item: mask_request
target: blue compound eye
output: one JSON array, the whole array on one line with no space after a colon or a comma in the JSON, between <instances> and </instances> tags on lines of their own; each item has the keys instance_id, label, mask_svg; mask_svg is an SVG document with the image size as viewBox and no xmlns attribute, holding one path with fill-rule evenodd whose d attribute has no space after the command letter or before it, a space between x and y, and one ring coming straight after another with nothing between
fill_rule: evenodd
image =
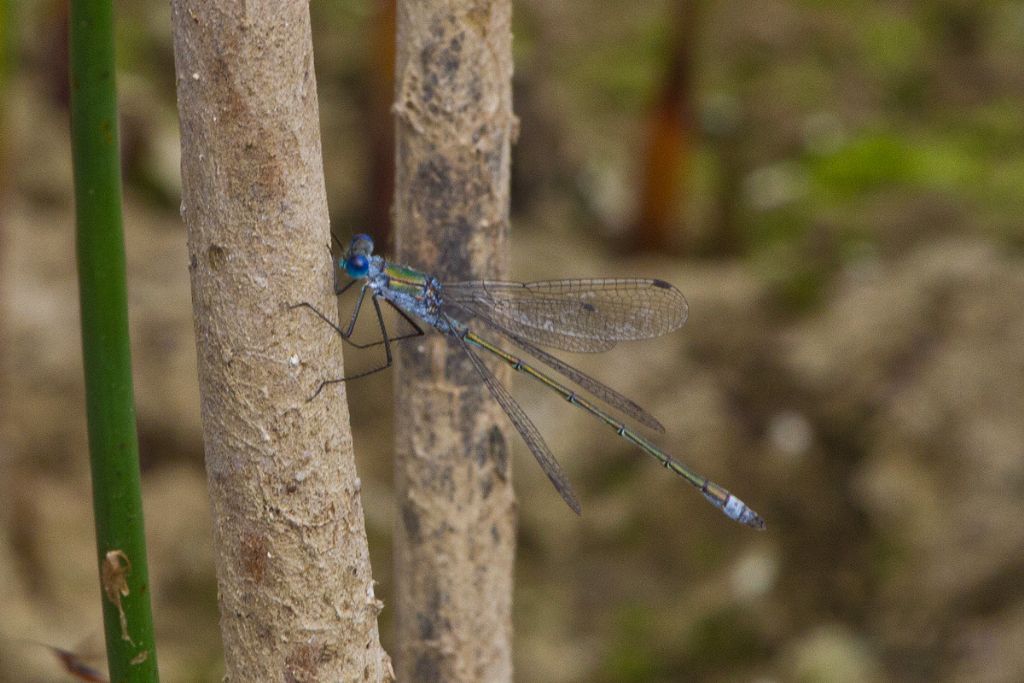
<instances>
[{"instance_id":1,"label":"blue compound eye","mask_svg":"<svg viewBox=\"0 0 1024 683\"><path fill-rule=\"evenodd\" d=\"M367 275L369 268L369 260L364 254L354 254L344 261L343 265L346 272L351 278L361 278Z\"/></svg>"}]
</instances>

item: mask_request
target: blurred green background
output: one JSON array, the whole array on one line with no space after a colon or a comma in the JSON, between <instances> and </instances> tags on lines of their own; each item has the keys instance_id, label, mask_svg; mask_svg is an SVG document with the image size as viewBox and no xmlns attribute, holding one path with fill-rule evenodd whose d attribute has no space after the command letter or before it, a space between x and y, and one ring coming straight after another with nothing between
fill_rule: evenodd
<instances>
[{"instance_id":1,"label":"blurred green background","mask_svg":"<svg viewBox=\"0 0 1024 683\"><path fill-rule=\"evenodd\" d=\"M761 535L726 520L681 481L542 389L517 381L515 391L569 473L585 507L582 519L570 514L518 440L515 447L520 529L515 602L516 680L564 682L716 681L1015 681L1024 679L1024 126L1024 2L924 2L551 2L515 2L515 106L522 128L514 151L512 273L516 279L579 276L656 276L674 282L689 297L691 320L679 334L571 361L651 409L668 427L656 442L735 492L768 519ZM103 661L94 560L74 264L66 66L66 6L58 0L0 0L0 502L0 681L63 681L53 655L30 640L65 647ZM169 6L156 0L119 4L119 53L133 351L159 654L164 681L218 681L222 675L184 232L179 216L179 153ZM387 245L391 8L385 0L313 2L316 59L328 192L336 234L368 231ZM391 603L391 376L384 373L348 388L378 595ZM392 611L384 608L381 636L390 647Z\"/></svg>"}]
</instances>

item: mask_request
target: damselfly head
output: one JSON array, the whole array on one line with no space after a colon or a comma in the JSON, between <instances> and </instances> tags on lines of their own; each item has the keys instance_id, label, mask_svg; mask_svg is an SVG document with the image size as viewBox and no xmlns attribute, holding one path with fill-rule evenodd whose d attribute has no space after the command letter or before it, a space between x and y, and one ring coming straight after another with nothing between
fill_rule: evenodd
<instances>
[{"instance_id":1,"label":"damselfly head","mask_svg":"<svg viewBox=\"0 0 1024 683\"><path fill-rule=\"evenodd\" d=\"M353 237L347 250L341 262L341 266L351 278L361 278L367 275L373 250L373 242L370 236L363 234L358 234Z\"/></svg>"}]
</instances>

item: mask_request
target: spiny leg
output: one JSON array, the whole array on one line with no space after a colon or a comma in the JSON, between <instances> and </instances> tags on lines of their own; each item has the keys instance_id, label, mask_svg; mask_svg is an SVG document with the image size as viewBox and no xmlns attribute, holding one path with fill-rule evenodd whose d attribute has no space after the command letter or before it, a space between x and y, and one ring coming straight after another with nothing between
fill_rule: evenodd
<instances>
[{"instance_id":1,"label":"spiny leg","mask_svg":"<svg viewBox=\"0 0 1024 683\"><path fill-rule=\"evenodd\" d=\"M418 323L408 314L392 302L385 299L385 302L393 309L408 323L414 328L412 332L394 337L389 337L387 341L394 342L425 335L425 333ZM384 344L383 340L361 345L357 345L350 341L348 342L358 348L368 348Z\"/></svg>"},{"instance_id":2,"label":"spiny leg","mask_svg":"<svg viewBox=\"0 0 1024 683\"><path fill-rule=\"evenodd\" d=\"M393 363L393 358L388 334L378 299L376 296L371 295L371 300L373 304L382 335L382 342L377 343L383 343L386 357L385 363L375 368L354 374L346 377L322 381L312 396L307 401L311 401L317 397L326 386L340 383L365 377L390 367ZM343 334L342 338L348 340ZM362 301L362 294L359 300Z\"/></svg>"},{"instance_id":3,"label":"spiny leg","mask_svg":"<svg viewBox=\"0 0 1024 683\"><path fill-rule=\"evenodd\" d=\"M308 308L318 317L325 322L347 343L356 348L363 349L378 345L382 342L374 342L366 344L360 344L351 340L351 336L358 318L365 295L368 288L365 284L361 291L347 328L343 329L311 304L307 302L303 302L289 306L290 311L302 307ZM342 292L346 290L358 280L353 280L341 290Z\"/></svg>"},{"instance_id":4,"label":"spiny leg","mask_svg":"<svg viewBox=\"0 0 1024 683\"><path fill-rule=\"evenodd\" d=\"M294 310L298 308L307 308L315 314L319 318L337 332L340 337L344 338L344 331L335 323L310 303L306 302L300 302L300 303L289 305L289 310Z\"/></svg>"},{"instance_id":5,"label":"spiny leg","mask_svg":"<svg viewBox=\"0 0 1024 683\"><path fill-rule=\"evenodd\" d=\"M391 343L410 338L424 335L424 331L414 319L409 316L406 312L390 301L385 299L385 302L391 306L396 312L414 328L412 332L394 337L384 336L378 341L362 344L352 341L351 337L354 331L355 318L358 314L358 309L362 306L363 295L361 294L356 306L357 309L349 325L347 333L342 335L342 338L353 347L361 349L371 348L385 343L384 339ZM377 308L378 321L381 321L381 330L385 329L382 320L382 315L379 307L377 303L378 299L374 296L374 304Z\"/></svg>"}]
</instances>

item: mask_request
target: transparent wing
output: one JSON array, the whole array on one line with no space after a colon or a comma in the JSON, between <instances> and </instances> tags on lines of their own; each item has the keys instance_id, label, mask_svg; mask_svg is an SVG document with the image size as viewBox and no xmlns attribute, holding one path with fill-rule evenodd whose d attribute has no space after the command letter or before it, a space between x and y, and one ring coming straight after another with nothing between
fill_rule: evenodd
<instances>
[{"instance_id":1,"label":"transparent wing","mask_svg":"<svg viewBox=\"0 0 1024 683\"><path fill-rule=\"evenodd\" d=\"M442 290L444 300L471 312L475 316L493 321L529 342L570 351L597 352L608 350L620 341L645 339L663 335L682 326L687 318L687 303L681 292L669 283L655 279L626 278L622 279L565 279L525 283L492 281L476 281L445 284Z\"/></svg>"},{"instance_id":2,"label":"transparent wing","mask_svg":"<svg viewBox=\"0 0 1024 683\"><path fill-rule=\"evenodd\" d=\"M454 336L468 356L489 390L492 396L500 405L535 457L545 473L563 499L575 513L580 514L581 507L573 491L566 475L550 451L536 427L515 400L495 377L462 337Z\"/></svg>"},{"instance_id":3,"label":"transparent wing","mask_svg":"<svg viewBox=\"0 0 1024 683\"><path fill-rule=\"evenodd\" d=\"M510 341L546 365L567 378L593 395L644 425L661 433L665 432L663 425L651 414L626 396L532 344L495 321L481 318L480 322L502 334Z\"/></svg>"}]
</instances>

